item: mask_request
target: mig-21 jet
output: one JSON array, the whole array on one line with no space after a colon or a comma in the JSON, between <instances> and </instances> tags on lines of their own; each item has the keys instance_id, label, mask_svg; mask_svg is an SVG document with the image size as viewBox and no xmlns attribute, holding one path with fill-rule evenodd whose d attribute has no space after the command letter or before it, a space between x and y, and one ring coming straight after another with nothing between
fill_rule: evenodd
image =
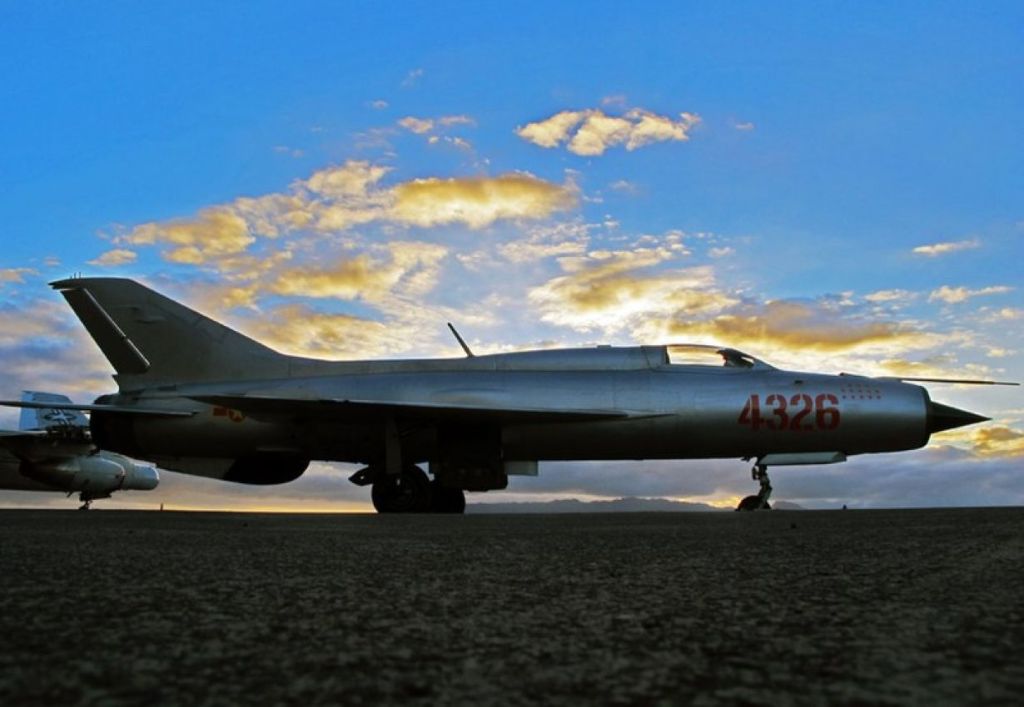
<instances>
[{"instance_id":1,"label":"mig-21 jet","mask_svg":"<svg viewBox=\"0 0 1024 707\"><path fill-rule=\"evenodd\" d=\"M753 461L753 476L761 488L741 502L740 509L768 508L771 489L767 472L770 466L835 463L853 455L916 449L926 444L931 434L988 420L982 416L932 401L918 379L879 378L786 371L732 348L670 345L552 349L476 356L452 328L467 355L448 359L330 361L282 354L130 279L74 278L53 282L114 368L118 390L87 405L65 405L65 409L90 411L92 439L102 449L151 461L169 470L248 484L279 484L297 479L313 459L363 464L350 480L370 487L373 504L379 512L464 512L466 492L506 488L510 475L537 475L539 461L738 458Z\"/></svg>"},{"instance_id":2,"label":"mig-21 jet","mask_svg":"<svg viewBox=\"0 0 1024 707\"><path fill-rule=\"evenodd\" d=\"M150 464L143 464L116 453L97 449L90 439L89 421L81 411L64 407L73 404L65 395L25 390L19 403L24 404L20 417L18 430L0 430L0 489L26 491L58 491L71 495L78 492L83 509L88 509L94 500L110 497L114 492L122 490L152 490L159 484L159 472Z\"/></svg>"}]
</instances>

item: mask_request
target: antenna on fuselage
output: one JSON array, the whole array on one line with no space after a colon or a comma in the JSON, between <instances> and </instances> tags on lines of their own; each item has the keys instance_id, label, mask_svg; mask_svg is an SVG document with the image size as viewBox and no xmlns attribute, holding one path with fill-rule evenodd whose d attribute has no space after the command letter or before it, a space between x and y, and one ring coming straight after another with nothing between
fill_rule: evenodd
<instances>
[{"instance_id":1,"label":"antenna on fuselage","mask_svg":"<svg viewBox=\"0 0 1024 707\"><path fill-rule=\"evenodd\" d=\"M474 354L460 335L452 323L448 322L447 325L457 340L461 347L464 351L467 357L474 357Z\"/></svg>"}]
</instances>

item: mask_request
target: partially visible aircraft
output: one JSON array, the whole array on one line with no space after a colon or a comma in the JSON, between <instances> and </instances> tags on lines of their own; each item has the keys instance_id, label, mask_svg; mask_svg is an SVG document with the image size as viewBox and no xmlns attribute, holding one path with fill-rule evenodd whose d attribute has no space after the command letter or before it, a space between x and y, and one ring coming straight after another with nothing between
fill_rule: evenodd
<instances>
[{"instance_id":1,"label":"partially visible aircraft","mask_svg":"<svg viewBox=\"0 0 1024 707\"><path fill-rule=\"evenodd\" d=\"M419 360L327 361L281 354L130 279L74 278L54 282L114 368L119 392L99 397L92 405L63 404L62 409L90 411L92 438L100 448L148 460L175 471L248 484L278 484L298 479L312 459L364 463L350 479L358 485L372 485L371 499L379 512L464 512L466 492L506 488L510 474L537 475L538 461L730 458L754 460L753 475L761 490L741 501L740 510L769 508L769 466L836 463L856 454L909 450L925 445L933 433L988 420L983 416L933 402L924 388L910 383L936 379L879 378L784 371L732 348L672 345L545 350L476 356L455 332L466 358ZM717 365L693 362L693 354L711 355ZM418 465L428 463L432 481ZM0 401L25 407L36 403Z\"/></svg>"},{"instance_id":2,"label":"partially visible aircraft","mask_svg":"<svg viewBox=\"0 0 1024 707\"><path fill-rule=\"evenodd\" d=\"M98 450L90 439L88 419L79 411L64 406L73 404L65 395L25 390L20 401L31 406L22 408L18 431L0 430L0 490L59 491L70 495L77 492L82 503L81 509L88 509L94 500L110 497L117 490L151 490L159 484L158 470L149 464L142 464L116 453Z\"/></svg>"}]
</instances>

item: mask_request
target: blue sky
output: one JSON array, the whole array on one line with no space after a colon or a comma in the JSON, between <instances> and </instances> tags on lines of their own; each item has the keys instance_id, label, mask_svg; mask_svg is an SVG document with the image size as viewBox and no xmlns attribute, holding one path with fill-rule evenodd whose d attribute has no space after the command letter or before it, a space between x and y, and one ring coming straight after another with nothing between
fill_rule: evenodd
<instances>
[{"instance_id":1,"label":"blue sky","mask_svg":"<svg viewBox=\"0 0 1024 707\"><path fill-rule=\"evenodd\" d=\"M1020 3L803 3L648 4L460 3L331 3L7 3L0 6L0 211L5 223L0 269L0 355L6 397L30 387L65 391L79 399L110 391L109 368L44 282L76 272L137 277L285 351L326 357L454 355L444 322L453 319L476 349L690 340L730 343L777 364L814 370L1024 379L1020 261L1024 260L1024 57ZM1024 407L1019 389L963 389L933 388L935 398L993 416L989 427L935 439L930 449L873 462L861 459L825 474L832 487L791 471L790 496L812 506L844 501L878 506L912 504L914 490L929 503L1023 503ZM552 468L540 481L517 484L505 497L621 495L623 472L639 492L724 503L750 486L741 463ZM222 507L303 503L333 508L366 502L332 467L318 468L273 498L180 478L154 493L167 501ZM936 498L900 482L937 465L962 482Z\"/></svg>"}]
</instances>

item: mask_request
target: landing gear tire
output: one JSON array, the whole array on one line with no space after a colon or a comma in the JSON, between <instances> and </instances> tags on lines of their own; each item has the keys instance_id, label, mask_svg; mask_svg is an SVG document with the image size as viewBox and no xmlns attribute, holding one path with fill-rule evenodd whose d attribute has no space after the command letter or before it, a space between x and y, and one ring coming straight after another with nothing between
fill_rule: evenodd
<instances>
[{"instance_id":1,"label":"landing gear tire","mask_svg":"<svg viewBox=\"0 0 1024 707\"><path fill-rule=\"evenodd\" d=\"M772 493L772 489L767 471L767 465L763 464L758 461L751 470L752 479L759 482L760 486L759 494L748 496L742 499L736 509L738 511L770 510L771 507L768 501Z\"/></svg>"},{"instance_id":2,"label":"landing gear tire","mask_svg":"<svg viewBox=\"0 0 1024 707\"><path fill-rule=\"evenodd\" d=\"M435 478L431 483L432 502L430 511L434 513L457 514L464 514L466 503L464 491L460 489L449 488L441 485Z\"/></svg>"},{"instance_id":3,"label":"landing gear tire","mask_svg":"<svg viewBox=\"0 0 1024 707\"><path fill-rule=\"evenodd\" d=\"M372 485L371 496L374 507L380 513L411 513L430 512L432 503L432 491L431 484L425 472L415 465L408 465L398 474L391 475L380 473Z\"/></svg>"},{"instance_id":4,"label":"landing gear tire","mask_svg":"<svg viewBox=\"0 0 1024 707\"><path fill-rule=\"evenodd\" d=\"M761 502L760 495L751 495L742 499L738 505L736 511L770 510L771 508L770 504L766 501L762 507Z\"/></svg>"}]
</instances>

